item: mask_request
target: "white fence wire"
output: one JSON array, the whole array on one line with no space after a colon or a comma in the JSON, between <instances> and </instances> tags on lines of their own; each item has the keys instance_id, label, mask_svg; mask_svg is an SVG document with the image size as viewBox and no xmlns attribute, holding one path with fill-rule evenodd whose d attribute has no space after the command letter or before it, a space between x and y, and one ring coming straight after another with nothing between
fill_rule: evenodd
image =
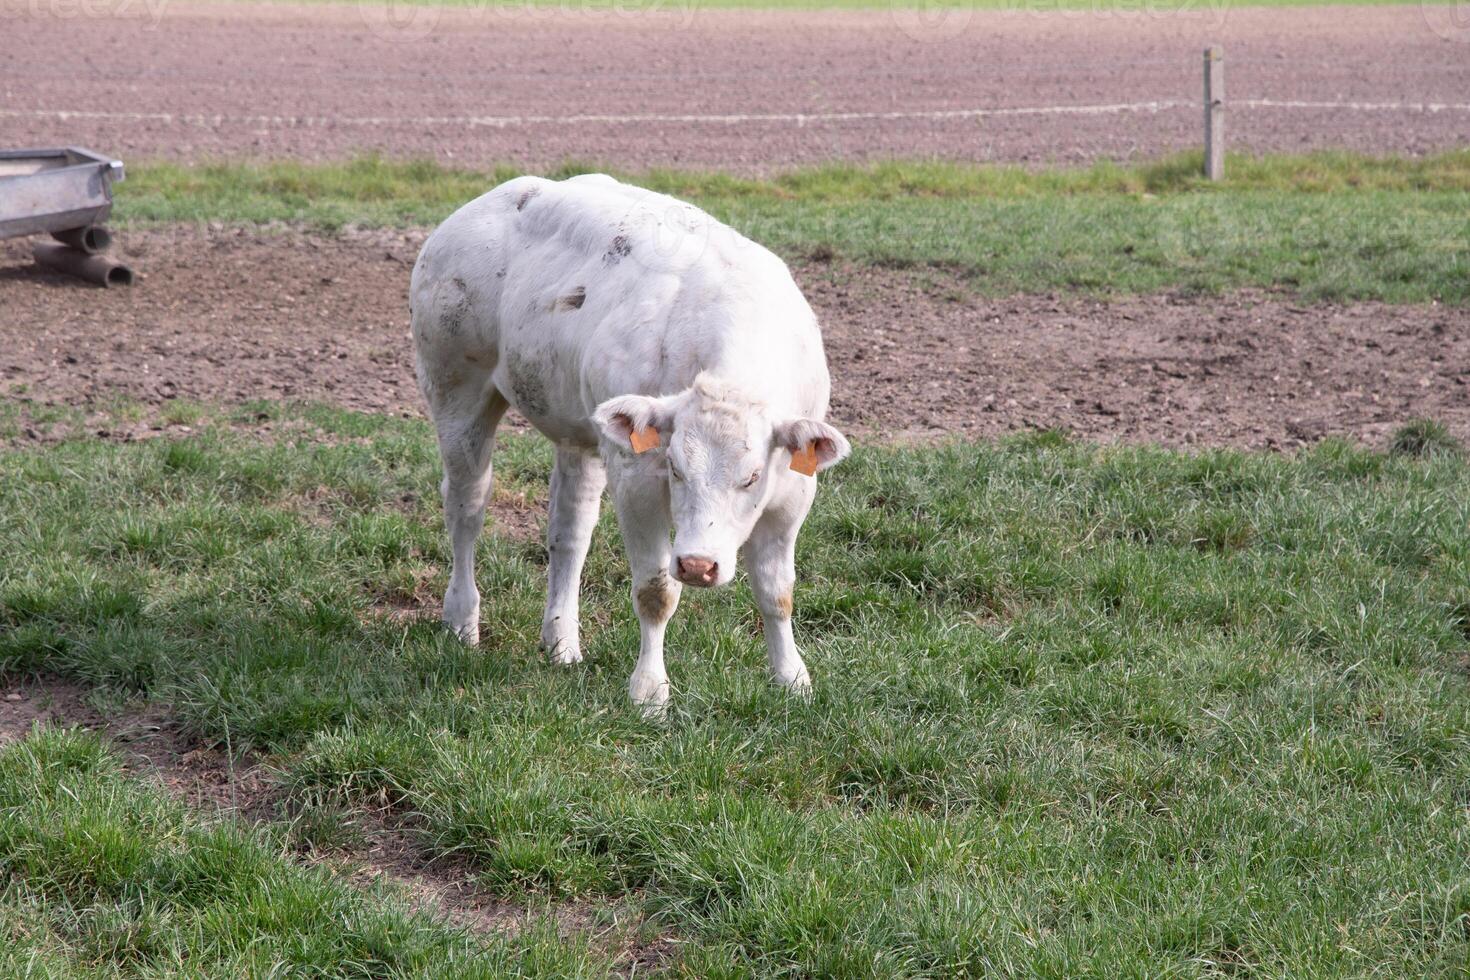
<instances>
[{"instance_id":1,"label":"white fence wire","mask_svg":"<svg viewBox=\"0 0 1470 980\"><path fill-rule=\"evenodd\" d=\"M632 125L656 123L726 125L757 124L788 124L797 126L859 121L954 120L1035 116L1091 116L1201 109L1199 100L1180 99L1114 103L910 110L743 113L658 113L542 115L368 116L302 115L242 115L53 109L0 109L0 117L57 120L88 120L214 127L228 125L287 128L382 127L423 127L456 126L499 129L547 125ZM1355 112L1470 113L1470 102L1391 102L1244 99L1227 101L1230 109L1322 110Z\"/></svg>"}]
</instances>

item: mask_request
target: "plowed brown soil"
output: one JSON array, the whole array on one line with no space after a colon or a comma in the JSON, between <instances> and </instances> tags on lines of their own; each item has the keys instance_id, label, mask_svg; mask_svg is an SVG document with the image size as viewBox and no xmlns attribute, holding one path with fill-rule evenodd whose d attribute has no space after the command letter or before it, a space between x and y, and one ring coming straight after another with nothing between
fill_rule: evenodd
<instances>
[{"instance_id":1,"label":"plowed brown soil","mask_svg":"<svg viewBox=\"0 0 1470 980\"><path fill-rule=\"evenodd\" d=\"M1201 51L1208 43L1225 46L1230 149L1295 151L1316 147L1419 153L1466 144L1470 134L1470 28L1453 5L1228 10L1216 0L1196 0L1181 14L1130 0L1099 2L1094 11L718 11L698 9L692 0L665 0L653 15L484 4L470 9L417 8L366 1L357 5L193 4L155 0L0 0L1 146L83 144L127 159L232 157L333 159L368 151L480 166L499 161L546 167L570 158L619 167L694 166L755 173L812 161L918 157L1044 162L1155 156L1200 145ZM1334 104L1335 108L1250 104L1255 100ZM1043 112L975 116L972 109ZM1075 109L1161 102L1120 111Z\"/></svg>"}]
</instances>

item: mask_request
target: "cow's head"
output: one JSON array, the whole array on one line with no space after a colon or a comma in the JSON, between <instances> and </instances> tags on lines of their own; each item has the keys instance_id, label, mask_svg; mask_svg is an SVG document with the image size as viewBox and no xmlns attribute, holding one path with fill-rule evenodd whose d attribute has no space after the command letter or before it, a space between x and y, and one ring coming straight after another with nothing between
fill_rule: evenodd
<instances>
[{"instance_id":1,"label":"cow's head","mask_svg":"<svg viewBox=\"0 0 1470 980\"><path fill-rule=\"evenodd\" d=\"M667 471L674 536L670 574L684 583L699 586L726 585L734 576L738 554L767 505L789 481L806 479L843 459L851 450L845 437L828 423L808 418L773 417L763 405L751 401L726 385L702 374L688 390L662 398L636 395L615 397L599 405L592 417L605 437L626 452L663 456Z\"/></svg>"}]
</instances>

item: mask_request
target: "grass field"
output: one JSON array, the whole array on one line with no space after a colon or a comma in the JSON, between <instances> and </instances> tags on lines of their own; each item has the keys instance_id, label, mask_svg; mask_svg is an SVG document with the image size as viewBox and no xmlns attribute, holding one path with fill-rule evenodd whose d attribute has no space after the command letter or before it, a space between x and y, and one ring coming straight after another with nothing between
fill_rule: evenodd
<instances>
[{"instance_id":1,"label":"grass field","mask_svg":"<svg viewBox=\"0 0 1470 980\"><path fill-rule=\"evenodd\" d=\"M0 890L0 976L65 980L145 976L269 977L274 976L419 976L488 978L518 975L603 977L608 963L583 945L562 941L548 925L539 925L513 940L474 937L410 910L403 896L357 888L286 858L287 842L273 827L251 833L230 825L206 824L177 803L123 775L117 760L94 735L52 729L0 751L0 863L8 876Z\"/></svg>"},{"instance_id":2,"label":"grass field","mask_svg":"<svg viewBox=\"0 0 1470 980\"><path fill-rule=\"evenodd\" d=\"M1470 498L1470 462L1432 425L1410 430L1388 451L1325 442L1298 456L1095 447L1043 432L985 445L865 448L827 476L799 549L796 623L817 687L809 703L768 688L747 586L687 597L669 632L675 707L665 725L644 722L624 701L638 636L615 532L605 515L585 575L585 665L558 670L536 655L545 550L534 538L488 535L480 555L485 645L469 651L432 621L448 558L435 500L436 454L424 423L260 404L231 417L194 410L191 434L126 445L85 439L0 455L0 673L60 673L104 693L164 704L203 738L258 748L281 770L282 799L329 853L364 808L388 803L431 849L470 861L488 890L531 905L627 903L673 946L663 969L689 976L1453 976L1470 969ZM599 975L607 965L589 937L540 929L491 945L472 966L471 938L407 913L393 895L357 892L290 858L279 828L208 827L117 771L115 759L91 738L46 731L0 754L0 964L26 976L303 975L329 963L346 976ZM497 510L540 506L551 459L542 440L512 436L497 452ZM251 430L260 415L276 421L270 439Z\"/></svg>"},{"instance_id":3,"label":"grass field","mask_svg":"<svg viewBox=\"0 0 1470 980\"><path fill-rule=\"evenodd\" d=\"M1198 158L1184 157L1145 166L1040 171L934 163L812 168L761 181L698 173L657 172L624 176L647 186L686 197L784 256L831 255L882 265L938 265L959 270L981 291L1000 294L1064 289L1114 293L1259 287L1291 289L1308 298L1464 302L1470 299L1470 151L1419 160L1379 159L1340 154L1231 160L1229 181L1215 186L1197 177ZM516 172L506 169L485 173L450 170L431 164L363 160L343 165L264 164L187 167L160 163L135 167L118 192L118 215L125 224L206 221L237 223L289 222L330 230L347 225L428 226ZM590 169L570 164L555 177Z\"/></svg>"}]
</instances>

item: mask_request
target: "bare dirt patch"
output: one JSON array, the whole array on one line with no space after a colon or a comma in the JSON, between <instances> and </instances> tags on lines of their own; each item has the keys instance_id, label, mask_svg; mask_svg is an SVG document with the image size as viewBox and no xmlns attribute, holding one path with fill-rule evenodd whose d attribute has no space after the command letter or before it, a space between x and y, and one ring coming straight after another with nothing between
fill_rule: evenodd
<instances>
[{"instance_id":1,"label":"bare dirt patch","mask_svg":"<svg viewBox=\"0 0 1470 980\"><path fill-rule=\"evenodd\" d=\"M503 4L456 10L373 3L346 5L127 3L81 5L114 16L79 15L75 4L0 0L5 141L14 146L83 144L126 158L197 160L224 157L335 159L364 151L482 166L505 161L540 168L571 158L633 167L696 166L761 173L806 162L921 156L1044 163L1155 156L1199 145L1200 51L1210 43L1227 49L1231 149L1288 152L1320 147L1415 153L1463 145L1470 113L1374 107L1384 104L1465 104L1470 66L1452 4L1253 10L1199 2L1180 13L1132 3L1100 3L1092 11L714 11L676 0L653 14ZM955 110L1115 105L1151 102L1155 110L967 116ZM1312 103L1356 103L1369 108L1317 108ZM1294 102L1292 106L1248 106L1261 99Z\"/></svg>"},{"instance_id":2,"label":"bare dirt patch","mask_svg":"<svg viewBox=\"0 0 1470 980\"><path fill-rule=\"evenodd\" d=\"M104 724L101 715L87 700L88 690L80 686L56 680L0 683L0 746L26 738L35 724L57 724L96 727Z\"/></svg>"},{"instance_id":3,"label":"bare dirt patch","mask_svg":"<svg viewBox=\"0 0 1470 980\"><path fill-rule=\"evenodd\" d=\"M1111 300L1053 296L979 297L957 276L939 270L906 271L806 262L794 270L821 318L834 377L833 418L861 437L905 440L955 434L979 438L1027 428L1060 427L1097 440L1289 448L1335 434L1376 443L1410 417L1441 419L1460 437L1470 436L1470 308L1369 303L1301 305L1288 295L1254 292L1205 297L1166 294ZM88 406L125 396L167 410L178 399L227 404L262 399L317 400L364 411L422 415L412 369L405 292L422 231L349 232L341 236L179 227L123 233L121 247L145 276L132 290L92 288L33 267L23 243L0 243L0 388L30 412L48 405Z\"/></svg>"},{"instance_id":4,"label":"bare dirt patch","mask_svg":"<svg viewBox=\"0 0 1470 980\"><path fill-rule=\"evenodd\" d=\"M837 270L824 277L808 269L803 279L824 321L834 373L834 413L868 430L921 437L939 431L985 436L1027 428L1060 428L1103 441L1156 442L1168 445L1232 445L1253 448L1293 448L1334 434L1380 445L1393 429L1414 416L1438 418L1463 437L1470 429L1470 309L1437 305L1299 304L1291 296L1253 291L1210 297L1167 294L1111 300L1043 296L979 299L943 273L924 281L884 271Z\"/></svg>"},{"instance_id":5,"label":"bare dirt patch","mask_svg":"<svg viewBox=\"0 0 1470 980\"><path fill-rule=\"evenodd\" d=\"M0 243L0 336L25 348L5 355L0 377L60 396L66 404L82 404L121 394L156 404L180 397L221 402L308 398L356 409L417 411L417 391L411 367L405 372L404 352L408 350L407 281L420 236L373 235L336 241L306 234L180 229L122 234L120 251L144 273L142 288L106 291L35 269L25 240Z\"/></svg>"}]
</instances>

